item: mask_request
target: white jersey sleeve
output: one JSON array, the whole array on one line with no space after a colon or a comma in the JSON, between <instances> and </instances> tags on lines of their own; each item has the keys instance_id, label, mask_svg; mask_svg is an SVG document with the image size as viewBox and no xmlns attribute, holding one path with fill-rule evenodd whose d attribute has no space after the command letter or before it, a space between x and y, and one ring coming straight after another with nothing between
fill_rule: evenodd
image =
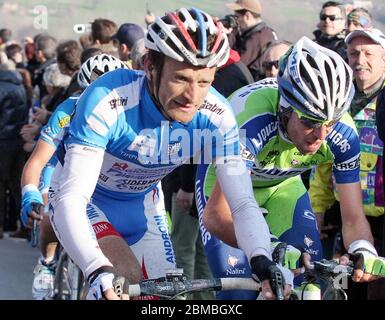
<instances>
[{"instance_id":1,"label":"white jersey sleeve","mask_svg":"<svg viewBox=\"0 0 385 320\"><path fill-rule=\"evenodd\" d=\"M232 159L228 160L223 164L218 164L215 166L216 170L216 175L220 184L221 188L230 207L232 214L235 232L239 247L243 250L249 260L256 255L263 255L271 259L270 248L270 235L268 226L258 205L254 197L250 176L245 163L237 156Z\"/></svg>"},{"instance_id":2,"label":"white jersey sleeve","mask_svg":"<svg viewBox=\"0 0 385 320\"><path fill-rule=\"evenodd\" d=\"M65 249L75 262L87 276L101 266L112 265L100 249L86 213L86 207L94 190L99 174L103 159L104 151L99 148L94 148L87 146L73 144L68 148L63 169L62 168L60 191L53 200L52 205L51 219L52 225L58 238Z\"/></svg>"}]
</instances>

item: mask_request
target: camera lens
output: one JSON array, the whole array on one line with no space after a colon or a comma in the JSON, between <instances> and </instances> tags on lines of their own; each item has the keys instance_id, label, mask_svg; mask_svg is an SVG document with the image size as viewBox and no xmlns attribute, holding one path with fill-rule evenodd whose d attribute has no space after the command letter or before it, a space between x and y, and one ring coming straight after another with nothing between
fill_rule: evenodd
<instances>
[{"instance_id":1,"label":"camera lens","mask_svg":"<svg viewBox=\"0 0 385 320\"><path fill-rule=\"evenodd\" d=\"M224 27L228 29L231 28L235 28L237 27L237 23L235 15L226 15L225 17L219 20L223 25Z\"/></svg>"}]
</instances>

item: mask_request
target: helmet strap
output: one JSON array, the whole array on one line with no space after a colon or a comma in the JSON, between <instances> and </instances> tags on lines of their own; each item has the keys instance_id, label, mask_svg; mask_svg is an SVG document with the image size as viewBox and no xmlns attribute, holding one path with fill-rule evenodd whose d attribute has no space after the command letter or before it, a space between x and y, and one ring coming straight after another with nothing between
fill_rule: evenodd
<instances>
[{"instance_id":1,"label":"helmet strap","mask_svg":"<svg viewBox=\"0 0 385 320\"><path fill-rule=\"evenodd\" d=\"M154 75L154 68L152 64L149 69L150 73L150 83L152 86L152 92L153 90L152 96L154 100L155 104L160 112L164 115L167 120L172 121L174 120L168 115L168 114L160 102L159 97L159 92L161 77L163 69L164 64L164 60L160 63L159 63L157 68L155 78Z\"/></svg>"},{"instance_id":2,"label":"helmet strap","mask_svg":"<svg viewBox=\"0 0 385 320\"><path fill-rule=\"evenodd\" d=\"M293 111L293 109L289 107L287 108L282 108L280 105L278 112L278 119L279 129L285 139L291 141L291 140L288 135L287 128L289 119Z\"/></svg>"}]
</instances>

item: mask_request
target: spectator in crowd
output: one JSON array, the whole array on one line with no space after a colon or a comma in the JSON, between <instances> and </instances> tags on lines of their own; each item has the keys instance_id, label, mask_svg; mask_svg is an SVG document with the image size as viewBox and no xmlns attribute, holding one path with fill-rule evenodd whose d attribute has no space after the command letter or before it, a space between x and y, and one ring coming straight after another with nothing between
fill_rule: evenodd
<instances>
[{"instance_id":1,"label":"spectator in crowd","mask_svg":"<svg viewBox=\"0 0 385 320\"><path fill-rule=\"evenodd\" d=\"M5 29L0 29L0 51L5 51L5 47L10 44L10 43L12 36L12 31L9 29L3 28Z\"/></svg>"},{"instance_id":2,"label":"spectator in crowd","mask_svg":"<svg viewBox=\"0 0 385 320\"><path fill-rule=\"evenodd\" d=\"M61 74L58 64L54 63L47 67L43 76L43 82L46 87L47 95L43 97L40 108L33 108L34 117L33 115L33 123L27 124L22 127L20 134L25 142L24 146L24 150L31 153L35 144L35 139L39 132L42 125L46 123L54 108L57 104L57 101L61 100L63 95L71 80L70 76Z\"/></svg>"},{"instance_id":3,"label":"spectator in crowd","mask_svg":"<svg viewBox=\"0 0 385 320\"><path fill-rule=\"evenodd\" d=\"M346 34L345 30L346 24L346 12L343 4L333 1L328 1L323 4L319 17L318 29L313 32L315 39L314 41L320 45L332 50L338 53L342 57L347 61L346 50L346 45L344 41Z\"/></svg>"},{"instance_id":4,"label":"spectator in crowd","mask_svg":"<svg viewBox=\"0 0 385 320\"><path fill-rule=\"evenodd\" d=\"M20 45L15 43L16 44L11 44L7 46L6 45L5 51L9 60L10 58L15 63L17 68L21 67L25 67L24 63L23 52L23 51Z\"/></svg>"},{"instance_id":5,"label":"spectator in crowd","mask_svg":"<svg viewBox=\"0 0 385 320\"><path fill-rule=\"evenodd\" d=\"M132 68L136 70L144 70L144 57L147 52L147 50L145 47L145 42L144 38L142 38L135 42L131 50L131 54Z\"/></svg>"},{"instance_id":6,"label":"spectator in crowd","mask_svg":"<svg viewBox=\"0 0 385 320\"><path fill-rule=\"evenodd\" d=\"M51 112L55 109L58 104L58 101L61 101L64 94L71 80L71 77L62 73L58 64L55 63L46 68L43 77L43 81L48 93L42 100L41 107L45 108ZM45 124L45 120L40 123Z\"/></svg>"},{"instance_id":7,"label":"spectator in crowd","mask_svg":"<svg viewBox=\"0 0 385 320\"><path fill-rule=\"evenodd\" d=\"M91 40L92 46L100 48L104 52L118 57L117 48L113 44L112 37L117 31L117 25L112 20L104 19L100 18L95 20L91 23Z\"/></svg>"},{"instance_id":8,"label":"spectator in crowd","mask_svg":"<svg viewBox=\"0 0 385 320\"><path fill-rule=\"evenodd\" d=\"M39 67L35 71L33 76L34 94L34 99L33 103L40 104L40 101L47 93L45 86L43 83L43 75L47 67L52 64L56 62L56 53L57 41L53 36L42 34L35 37L35 57L39 64Z\"/></svg>"},{"instance_id":9,"label":"spectator in crowd","mask_svg":"<svg viewBox=\"0 0 385 320\"><path fill-rule=\"evenodd\" d=\"M262 58L262 69L264 73L265 77L276 77L278 73L279 69L279 59L288 51L292 44L290 42L284 41L276 41L278 42L273 42L267 49L264 54Z\"/></svg>"},{"instance_id":10,"label":"spectator in crowd","mask_svg":"<svg viewBox=\"0 0 385 320\"><path fill-rule=\"evenodd\" d=\"M239 52L242 61L248 68L256 81L264 78L261 66L262 55L271 42L276 41L277 37L275 33L261 18L262 8L259 0L238 0L233 3L228 3L227 6L229 9L233 10L236 17L238 28L234 28L230 34L229 32L229 41L232 48Z\"/></svg>"},{"instance_id":11,"label":"spectator in crowd","mask_svg":"<svg viewBox=\"0 0 385 320\"><path fill-rule=\"evenodd\" d=\"M22 77L15 69L15 64L7 59L6 53L0 51L0 149L0 238L2 238L4 229L10 231L16 231L16 222L18 218L20 210L20 180L21 174L25 161L25 154L22 148L23 143L19 133L20 129L28 120L28 108L25 90L22 84Z\"/></svg>"},{"instance_id":12,"label":"spectator in crowd","mask_svg":"<svg viewBox=\"0 0 385 320\"><path fill-rule=\"evenodd\" d=\"M346 30L348 34L349 33L355 30L360 29L369 29L373 27L372 22L373 18L369 11L363 8L358 8L354 9L348 14L347 19L347 26Z\"/></svg>"},{"instance_id":13,"label":"spectator in crowd","mask_svg":"<svg viewBox=\"0 0 385 320\"><path fill-rule=\"evenodd\" d=\"M231 49L229 58L226 64L218 69L215 76L212 86L217 90L224 96L227 97L231 95L234 91L244 86L254 82L253 77L250 71L241 60L239 55L237 51ZM228 80L231 79L231 81Z\"/></svg>"},{"instance_id":14,"label":"spectator in crowd","mask_svg":"<svg viewBox=\"0 0 385 320\"><path fill-rule=\"evenodd\" d=\"M119 57L121 61L125 62L128 66L128 67L132 68L131 53L133 45L140 39L144 39L144 33L143 29L139 25L132 23L123 23L119 28L116 34L111 38L117 41Z\"/></svg>"},{"instance_id":15,"label":"spectator in crowd","mask_svg":"<svg viewBox=\"0 0 385 320\"><path fill-rule=\"evenodd\" d=\"M77 41L71 40L62 43L58 46L57 51L57 61L61 74L71 77L71 81L62 97L55 103L59 104L65 100L69 97L81 92L81 89L78 83L77 78L77 74L80 68L81 64L81 56L82 50ZM55 107L53 105L53 110Z\"/></svg>"},{"instance_id":16,"label":"spectator in crowd","mask_svg":"<svg viewBox=\"0 0 385 320\"><path fill-rule=\"evenodd\" d=\"M27 69L27 65L24 58L23 51L20 45L16 44L11 44L6 47L5 51L7 55L8 59L12 60L15 63L17 70L21 75L23 79L23 84L26 91L28 105L32 104L31 103L32 97L32 80L31 75Z\"/></svg>"},{"instance_id":17,"label":"spectator in crowd","mask_svg":"<svg viewBox=\"0 0 385 320\"><path fill-rule=\"evenodd\" d=\"M361 154L360 161L360 172L364 212L370 224L374 239L374 243L379 255L383 256L382 245L384 238L384 203L382 168L382 153L383 145L376 129L376 108L376 98L385 84L385 37L379 29L354 30L346 37L348 60L354 76L355 94L350 108L350 112L357 128L359 134ZM333 194L331 183L331 165L317 168L314 178L310 184L310 193L313 206L317 219L322 233L325 223L324 219L337 221L336 216L340 213L337 211L327 211L327 217L323 215L336 199ZM378 299L385 299L384 282L376 281L368 285L368 296L362 296L366 285L360 287L359 291L361 298ZM334 226L327 225L326 230Z\"/></svg>"},{"instance_id":18,"label":"spectator in crowd","mask_svg":"<svg viewBox=\"0 0 385 320\"><path fill-rule=\"evenodd\" d=\"M372 17L368 10L367 10L363 8L355 8L348 14L347 19L347 32L349 33L357 29L367 29L372 28Z\"/></svg>"},{"instance_id":19,"label":"spectator in crowd","mask_svg":"<svg viewBox=\"0 0 385 320\"><path fill-rule=\"evenodd\" d=\"M84 50L91 46L92 46L92 42L91 35L89 33L85 33L79 37L79 42Z\"/></svg>"},{"instance_id":20,"label":"spectator in crowd","mask_svg":"<svg viewBox=\"0 0 385 320\"><path fill-rule=\"evenodd\" d=\"M24 48L24 53L26 61L26 68L29 72L31 77L31 79L33 79L35 72L35 70L37 70L40 64L37 60L35 54L35 43L33 42L31 43L25 43Z\"/></svg>"},{"instance_id":21,"label":"spectator in crowd","mask_svg":"<svg viewBox=\"0 0 385 320\"><path fill-rule=\"evenodd\" d=\"M69 40L60 44L57 48L57 63L60 70L62 74L72 77L76 74L80 67L80 59L82 50L77 42L73 40Z\"/></svg>"},{"instance_id":22,"label":"spectator in crowd","mask_svg":"<svg viewBox=\"0 0 385 320\"><path fill-rule=\"evenodd\" d=\"M116 23L110 20L106 19L99 18L101 19L96 19L92 22L91 27L91 38L93 43L96 44L107 44L111 42L112 38L112 36L116 33L117 29Z\"/></svg>"},{"instance_id":23,"label":"spectator in crowd","mask_svg":"<svg viewBox=\"0 0 385 320\"><path fill-rule=\"evenodd\" d=\"M90 47L82 51L81 56L81 65L87 60L91 57L94 56L104 53L103 52L100 48L92 47Z\"/></svg>"}]
</instances>

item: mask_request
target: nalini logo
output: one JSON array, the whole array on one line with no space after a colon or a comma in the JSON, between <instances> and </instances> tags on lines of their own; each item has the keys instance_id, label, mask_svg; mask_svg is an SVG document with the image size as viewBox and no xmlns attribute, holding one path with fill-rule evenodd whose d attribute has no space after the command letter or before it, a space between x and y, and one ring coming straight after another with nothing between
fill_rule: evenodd
<instances>
[{"instance_id":1,"label":"nalini logo","mask_svg":"<svg viewBox=\"0 0 385 320\"><path fill-rule=\"evenodd\" d=\"M299 163L299 161L294 159L291 161L292 166L293 165L298 165Z\"/></svg>"},{"instance_id":2,"label":"nalini logo","mask_svg":"<svg viewBox=\"0 0 385 320\"><path fill-rule=\"evenodd\" d=\"M228 261L228 263L231 267L235 267L238 263L239 259L233 256L229 256Z\"/></svg>"},{"instance_id":3,"label":"nalini logo","mask_svg":"<svg viewBox=\"0 0 385 320\"><path fill-rule=\"evenodd\" d=\"M245 275L246 273L246 267L240 268L239 267L238 265L240 261L239 260L237 257L231 256L229 254L228 261L228 265L231 267L226 270L226 276ZM244 265L241 263L240 267L241 265L241 267Z\"/></svg>"},{"instance_id":4,"label":"nalini logo","mask_svg":"<svg viewBox=\"0 0 385 320\"><path fill-rule=\"evenodd\" d=\"M312 239L305 235L304 240L305 245L308 247L312 246L314 242Z\"/></svg>"}]
</instances>

